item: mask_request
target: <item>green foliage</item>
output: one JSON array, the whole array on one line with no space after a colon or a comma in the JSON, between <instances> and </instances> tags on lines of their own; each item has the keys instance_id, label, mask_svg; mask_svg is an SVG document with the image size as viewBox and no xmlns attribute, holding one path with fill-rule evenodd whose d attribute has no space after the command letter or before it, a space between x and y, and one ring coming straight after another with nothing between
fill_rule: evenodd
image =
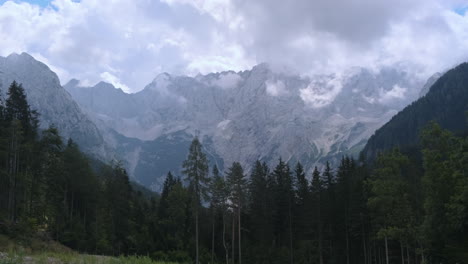
<instances>
[{"instance_id":1,"label":"green foliage","mask_svg":"<svg viewBox=\"0 0 468 264\"><path fill-rule=\"evenodd\" d=\"M464 63L450 70L437 80L426 95L413 103L397 114L387 123L375 132L375 133L369 140L362 152L366 158L371 159L376 158L379 152L392 149L394 147L401 147L403 152L404 151L418 146L421 133L428 124L432 121L437 122L441 127L457 133L462 133L468 131L468 125L465 114L468 108L468 67L468 63Z\"/></svg>"},{"instance_id":2,"label":"green foliage","mask_svg":"<svg viewBox=\"0 0 468 264\"><path fill-rule=\"evenodd\" d=\"M127 173L120 163L108 165L89 159L71 139L65 144L54 126L38 132L37 115L29 106L21 85L14 83L10 86L7 99L0 98L0 232L24 245L35 244L39 241L55 241L80 252L128 257L101 257L70 255L51 255L65 263L154 263L158 261L217 263L382 263L388 254L390 263L467 263L468 231L468 136L457 136L441 128L466 129L452 120L444 120L453 110L465 107L456 100L445 113L433 100L438 95L445 104L453 101L451 96L441 93L449 87L454 95L465 98L466 92L462 87L467 81L468 65L462 65L437 82L428 95L405 110L371 140L368 149L374 154L383 150L374 162L343 157L335 171L328 162L324 168L314 167L312 174L299 163L292 169L281 158L272 171L259 160L253 165L248 179L241 164L235 161L223 176L216 166L212 169L212 178L208 178L209 164L198 137L193 140L187 158L183 163L184 183L176 174L168 173L160 197L130 182ZM419 141L413 138L432 116L435 108L443 112L434 115L441 125L431 123L423 130ZM23 252L1 260L8 263L25 261ZM0 235L0 252L13 247ZM36 257L41 264L45 256ZM408 132L408 139L400 139ZM407 151L410 144L415 151ZM387 150L397 145L404 151L395 148Z\"/></svg>"}]
</instances>

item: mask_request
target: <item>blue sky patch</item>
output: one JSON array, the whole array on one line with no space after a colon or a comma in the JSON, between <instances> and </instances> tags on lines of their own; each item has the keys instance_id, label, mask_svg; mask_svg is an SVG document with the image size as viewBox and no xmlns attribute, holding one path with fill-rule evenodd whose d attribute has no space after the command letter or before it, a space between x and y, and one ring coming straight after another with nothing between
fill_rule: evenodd
<instances>
[{"instance_id":1,"label":"blue sky patch","mask_svg":"<svg viewBox=\"0 0 468 264\"><path fill-rule=\"evenodd\" d=\"M465 14L468 10L468 6L463 6L465 7L459 7L455 9L454 8L454 12L455 12L460 15L464 16Z\"/></svg>"},{"instance_id":2,"label":"blue sky patch","mask_svg":"<svg viewBox=\"0 0 468 264\"><path fill-rule=\"evenodd\" d=\"M0 0L0 5L1 5L6 2L9 1L22 2L26 2L31 4L40 6L41 7L45 7L49 6L52 1L53 0ZM80 2L80 0L71 0L74 2Z\"/></svg>"}]
</instances>

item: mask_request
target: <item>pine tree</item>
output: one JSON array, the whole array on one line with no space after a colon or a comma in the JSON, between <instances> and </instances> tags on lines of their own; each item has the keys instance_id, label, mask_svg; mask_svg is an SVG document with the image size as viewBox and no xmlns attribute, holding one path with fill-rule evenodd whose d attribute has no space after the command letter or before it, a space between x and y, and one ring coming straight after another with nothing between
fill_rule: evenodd
<instances>
[{"instance_id":1,"label":"pine tree","mask_svg":"<svg viewBox=\"0 0 468 264\"><path fill-rule=\"evenodd\" d=\"M266 222L268 217L267 198L268 200L267 185L267 172L261 162L257 160L252 171L250 178L249 188L250 196L249 194L250 200L249 204L252 221L252 239L256 240L259 243L263 243L267 237L267 232L269 232L266 228Z\"/></svg>"},{"instance_id":2,"label":"pine tree","mask_svg":"<svg viewBox=\"0 0 468 264\"><path fill-rule=\"evenodd\" d=\"M294 184L289 165L280 159L278 164L273 172L276 183L276 196L277 222L276 231L277 237L281 244L289 247L289 259L290 263L294 263L293 240L294 242L293 233L293 219L292 212L295 196L293 188Z\"/></svg>"},{"instance_id":3,"label":"pine tree","mask_svg":"<svg viewBox=\"0 0 468 264\"><path fill-rule=\"evenodd\" d=\"M163 249L168 250L170 249L169 242L169 238L170 232L166 225L171 224L168 218L168 211L171 206L169 203L168 198L172 191L176 183L175 177L169 171L164 182L159 203L157 216L158 216L160 231L159 231L161 235L158 239L158 243L162 244Z\"/></svg>"},{"instance_id":4,"label":"pine tree","mask_svg":"<svg viewBox=\"0 0 468 264\"><path fill-rule=\"evenodd\" d=\"M31 189L27 187L31 175L30 168L32 165L31 160L32 158L33 144L36 138L38 121L37 120L37 113L31 109L27 101L26 95L22 86L14 81L10 86L7 93L8 97L5 102L4 117L4 121L7 125L6 130L7 155L6 156L6 170L8 177L8 210L9 220L13 222L17 220L18 214L25 213L28 211L26 203L20 200L30 196L26 193Z\"/></svg>"},{"instance_id":5,"label":"pine tree","mask_svg":"<svg viewBox=\"0 0 468 264\"><path fill-rule=\"evenodd\" d=\"M195 229L196 237L195 235L196 251L196 264L200 263L199 262L199 214L200 206L201 202L207 198L208 170L208 162L206 156L202 150L202 146L197 137L192 142L190 147L189 152L187 159L183 163L183 172L186 176L186 178L189 183L189 187L192 197L192 207L195 213Z\"/></svg>"},{"instance_id":6,"label":"pine tree","mask_svg":"<svg viewBox=\"0 0 468 264\"><path fill-rule=\"evenodd\" d=\"M335 229L334 223L336 222L334 213L334 209L336 205L335 196L335 182L333 173L329 163L327 160L326 164L325 169L322 176L323 180L324 188L326 189L325 196L322 200L324 210L323 223L327 226L323 228L327 233L326 237L328 238L329 249L329 253L328 253L330 257L334 256L334 246L333 246L335 234L334 233L334 227Z\"/></svg>"},{"instance_id":7,"label":"pine tree","mask_svg":"<svg viewBox=\"0 0 468 264\"><path fill-rule=\"evenodd\" d=\"M166 218L166 212L169 206L167 199L173 187L176 183L176 181L174 177L171 172L168 172L168 173L164 182L163 187L161 194L160 200L159 201L158 212L158 216L161 220L162 219Z\"/></svg>"},{"instance_id":8,"label":"pine tree","mask_svg":"<svg viewBox=\"0 0 468 264\"><path fill-rule=\"evenodd\" d=\"M242 262L242 250L241 221L241 215L242 209L246 200L246 195L245 188L246 190L247 181L242 167L240 163L234 162L228 170L227 175L227 181L230 188L230 196L231 205L236 212L238 228L238 263L241 264Z\"/></svg>"},{"instance_id":9,"label":"pine tree","mask_svg":"<svg viewBox=\"0 0 468 264\"><path fill-rule=\"evenodd\" d=\"M321 198L323 189L323 183L321 179L320 173L316 166L313 172L311 186L311 194L313 198L313 205L315 213L316 221L315 219L316 225L317 235L316 235L318 243L319 261L320 264L324 264L323 253L323 239L322 216L322 212L321 208L322 206L322 202Z\"/></svg>"},{"instance_id":10,"label":"pine tree","mask_svg":"<svg viewBox=\"0 0 468 264\"><path fill-rule=\"evenodd\" d=\"M309 193L309 184L305 174L304 168L300 162L299 161L296 165L295 172L296 182L296 189L297 203L300 205L304 205L308 197Z\"/></svg>"},{"instance_id":11,"label":"pine tree","mask_svg":"<svg viewBox=\"0 0 468 264\"><path fill-rule=\"evenodd\" d=\"M389 263L389 257L388 240L393 239L403 241L403 236L411 232L407 228L411 222L412 216L412 211L408 193L408 184L403 173L407 169L409 162L408 158L400 153L398 150L394 150L386 155L380 155L377 162L378 166L374 172L373 177L368 181L370 186L371 196L368 200L368 205L374 217L374 224L378 229L377 234L380 239L384 239L385 247L386 263Z\"/></svg>"},{"instance_id":12,"label":"pine tree","mask_svg":"<svg viewBox=\"0 0 468 264\"><path fill-rule=\"evenodd\" d=\"M308 234L310 230L310 223L312 220L312 213L310 209L310 193L309 182L306 177L304 169L301 163L297 162L295 169L295 179L296 177L295 185L295 189L296 201L294 207L294 211L296 227L296 239L303 240L307 239Z\"/></svg>"},{"instance_id":13,"label":"pine tree","mask_svg":"<svg viewBox=\"0 0 468 264\"><path fill-rule=\"evenodd\" d=\"M212 253L211 262L214 263L215 238L215 221L217 212L222 215L222 242L225 253L226 263L228 263L228 251L225 238L226 232L226 220L227 202L229 191L226 183L224 179L220 174L218 168L214 164L212 172L213 176L210 185L212 216Z\"/></svg>"}]
</instances>

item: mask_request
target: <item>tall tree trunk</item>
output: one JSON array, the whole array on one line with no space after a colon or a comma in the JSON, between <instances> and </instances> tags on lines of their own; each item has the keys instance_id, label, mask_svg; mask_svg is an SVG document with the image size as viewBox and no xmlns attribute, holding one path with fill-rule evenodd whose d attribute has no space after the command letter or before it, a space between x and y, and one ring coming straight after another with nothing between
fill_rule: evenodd
<instances>
[{"instance_id":1,"label":"tall tree trunk","mask_svg":"<svg viewBox=\"0 0 468 264\"><path fill-rule=\"evenodd\" d=\"M362 232L363 249L364 257L364 262L365 264L368 263L367 253L366 244L364 232Z\"/></svg>"},{"instance_id":2,"label":"tall tree trunk","mask_svg":"<svg viewBox=\"0 0 468 264\"><path fill-rule=\"evenodd\" d=\"M212 243L211 247L212 245L211 252L211 264L215 263L214 262L214 249L215 233L215 211L213 208L212 217Z\"/></svg>"},{"instance_id":3,"label":"tall tree trunk","mask_svg":"<svg viewBox=\"0 0 468 264\"><path fill-rule=\"evenodd\" d=\"M238 246L239 258L238 263L241 264L242 260L241 249L241 208L239 204L238 209Z\"/></svg>"},{"instance_id":4,"label":"tall tree trunk","mask_svg":"<svg viewBox=\"0 0 468 264\"><path fill-rule=\"evenodd\" d=\"M318 218L319 218L318 222L319 240L319 263L322 264L323 264L324 260L323 259L323 242L322 225L321 219L320 204L319 207L319 211Z\"/></svg>"},{"instance_id":5,"label":"tall tree trunk","mask_svg":"<svg viewBox=\"0 0 468 264\"><path fill-rule=\"evenodd\" d=\"M290 242L290 264L292 264L294 263L294 259L293 242L293 233L292 222L292 218L291 199L289 199L289 220Z\"/></svg>"},{"instance_id":6,"label":"tall tree trunk","mask_svg":"<svg viewBox=\"0 0 468 264\"><path fill-rule=\"evenodd\" d=\"M410 264L410 260L409 247L408 243L407 242L406 248L407 260L408 264Z\"/></svg>"},{"instance_id":7,"label":"tall tree trunk","mask_svg":"<svg viewBox=\"0 0 468 264\"><path fill-rule=\"evenodd\" d=\"M222 233L223 241L223 245L225 250L226 264L230 264L229 263L228 248L227 247L225 237L226 230L225 229L226 225L225 220L225 213L223 210L223 235Z\"/></svg>"},{"instance_id":8,"label":"tall tree trunk","mask_svg":"<svg viewBox=\"0 0 468 264\"><path fill-rule=\"evenodd\" d=\"M403 243L404 242L400 241L401 256L401 258L402 264L405 264L404 254L404 250Z\"/></svg>"},{"instance_id":9,"label":"tall tree trunk","mask_svg":"<svg viewBox=\"0 0 468 264\"><path fill-rule=\"evenodd\" d=\"M426 264L426 257L424 255L424 248L421 242L419 242L419 246L421 249L421 263Z\"/></svg>"},{"instance_id":10,"label":"tall tree trunk","mask_svg":"<svg viewBox=\"0 0 468 264\"><path fill-rule=\"evenodd\" d=\"M349 239L348 228L347 215L345 212L345 229L346 245L346 263L349 264L350 264L350 260L349 245Z\"/></svg>"},{"instance_id":11,"label":"tall tree trunk","mask_svg":"<svg viewBox=\"0 0 468 264\"><path fill-rule=\"evenodd\" d=\"M74 193L72 190L71 194L72 198L71 196L71 202L70 217L70 221L73 221L74 203Z\"/></svg>"},{"instance_id":12,"label":"tall tree trunk","mask_svg":"<svg viewBox=\"0 0 468 264\"><path fill-rule=\"evenodd\" d=\"M8 210L9 216L10 221L14 221L15 207L15 202L14 204L15 199L16 177L16 167L17 169L16 163L17 145L16 132L16 128L14 127L12 132L12 136L10 141L10 145L8 159L9 184L8 206Z\"/></svg>"},{"instance_id":13,"label":"tall tree trunk","mask_svg":"<svg viewBox=\"0 0 468 264\"><path fill-rule=\"evenodd\" d=\"M378 263L381 264L382 262L381 252L381 248L379 245L378 250Z\"/></svg>"},{"instance_id":14,"label":"tall tree trunk","mask_svg":"<svg viewBox=\"0 0 468 264\"><path fill-rule=\"evenodd\" d=\"M389 259L388 250L388 246L387 235L385 235L385 252L386 260L386 264L389 264Z\"/></svg>"},{"instance_id":15,"label":"tall tree trunk","mask_svg":"<svg viewBox=\"0 0 468 264\"><path fill-rule=\"evenodd\" d=\"M196 209L196 214L195 218L196 226L196 264L199 264L199 241L198 237L199 238L198 221L198 204L197 202Z\"/></svg>"},{"instance_id":16,"label":"tall tree trunk","mask_svg":"<svg viewBox=\"0 0 468 264\"><path fill-rule=\"evenodd\" d=\"M236 263L235 262L235 221L236 223L234 209L232 215L233 216L232 221L232 241L231 245L232 249L232 257L231 255L232 260L232 264Z\"/></svg>"},{"instance_id":17,"label":"tall tree trunk","mask_svg":"<svg viewBox=\"0 0 468 264\"><path fill-rule=\"evenodd\" d=\"M34 187L36 186L35 182L35 178L36 178L34 173L32 173L31 180L30 191L29 198L28 213L31 217L32 213L33 204L34 196Z\"/></svg>"},{"instance_id":18,"label":"tall tree trunk","mask_svg":"<svg viewBox=\"0 0 468 264\"><path fill-rule=\"evenodd\" d=\"M18 197L17 188L18 184L19 164L20 159L19 155L20 155L18 147L18 142L16 139L15 159L14 157L15 163L14 182L14 188L13 210L13 221L16 222L17 216L17 201Z\"/></svg>"}]
</instances>

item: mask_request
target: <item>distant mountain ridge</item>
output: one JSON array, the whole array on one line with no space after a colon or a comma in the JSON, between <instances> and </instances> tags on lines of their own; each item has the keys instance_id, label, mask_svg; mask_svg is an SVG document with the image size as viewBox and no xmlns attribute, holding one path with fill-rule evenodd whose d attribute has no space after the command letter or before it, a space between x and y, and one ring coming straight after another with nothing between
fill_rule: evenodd
<instances>
[{"instance_id":1,"label":"distant mountain ridge","mask_svg":"<svg viewBox=\"0 0 468 264\"><path fill-rule=\"evenodd\" d=\"M190 140L195 135L201 137L207 153L220 166L238 160L248 168L257 159L273 164L280 157L292 163L300 161L309 169L328 160L339 160L343 154L357 155L373 132L391 118L395 113L417 97L423 84L404 71L392 68L383 68L378 73L361 68L354 68L340 75L320 75L308 77L273 72L267 64L261 64L250 70L235 73L231 71L191 77L175 76L165 73L159 75L141 91L134 94L127 94L109 84L100 83L92 87L80 87L76 79L64 86L96 123L106 139L126 161L131 175L146 185L160 185L164 175L169 170L179 173L181 161L185 158ZM174 152L160 151L171 146L179 150ZM171 166L164 160L165 154L171 156Z\"/></svg>"},{"instance_id":2,"label":"distant mountain ridge","mask_svg":"<svg viewBox=\"0 0 468 264\"><path fill-rule=\"evenodd\" d=\"M396 115L387 123L375 132L375 133L369 140L362 152L365 157L372 159L380 152L396 147L404 147L415 146L418 144L421 131L429 122L434 121L444 128L456 133L459 132L468 131L468 63L464 63L450 70L436 80L424 96L419 99L408 106Z\"/></svg>"},{"instance_id":3,"label":"distant mountain ridge","mask_svg":"<svg viewBox=\"0 0 468 264\"><path fill-rule=\"evenodd\" d=\"M11 81L16 80L24 86L32 106L41 113L41 123L44 128L53 123L58 127L64 138L72 138L79 143L84 151L102 160L118 159L122 160L133 179L141 184L158 189L168 171L180 174L180 165L186 156L189 144L194 136L199 136L212 164L217 164L221 168L235 161L240 161L248 170L256 158L273 165L281 157L292 164L300 160L308 170L327 161L338 161L343 154L357 155L372 134L402 108L418 97L424 83L403 70L389 67L374 71L361 68L353 68L340 74L305 76L275 72L266 64L260 64L249 70L238 72L231 71L190 77L186 76L175 76L165 73L159 75L139 93L128 94L107 83L101 82L92 87L80 87L79 80L72 80L62 88L57 76L46 65L23 53L0 58L0 71L1 89L4 93Z\"/></svg>"}]
</instances>

